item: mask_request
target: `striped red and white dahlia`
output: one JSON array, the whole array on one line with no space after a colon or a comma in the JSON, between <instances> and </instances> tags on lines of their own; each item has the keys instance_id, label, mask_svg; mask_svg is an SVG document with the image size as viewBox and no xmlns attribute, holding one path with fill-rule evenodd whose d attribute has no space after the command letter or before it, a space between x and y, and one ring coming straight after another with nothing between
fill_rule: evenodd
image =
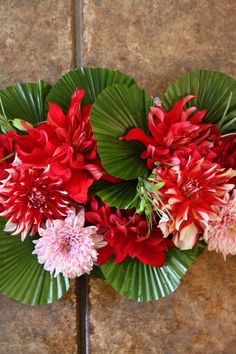
<instances>
[{"instance_id":1,"label":"striped red and white dahlia","mask_svg":"<svg viewBox=\"0 0 236 354\"><path fill-rule=\"evenodd\" d=\"M160 226L165 236L173 233L173 240L176 246L182 249L191 249L198 240L199 233L207 227L210 221L215 220L217 216L215 209L217 207L223 207L227 204L224 198L225 194L234 188L234 184L228 181L236 175L236 171L232 169L223 169L218 164L210 162L204 159L196 160L190 157L187 163L183 165L171 166L163 168L158 166L153 172L155 175L154 183L164 182L164 186L159 190L158 194L165 206L163 206L156 198L155 192L152 196L155 202L159 204L159 209L166 210L171 214L172 218L160 221Z\"/></svg>"},{"instance_id":2,"label":"striped red and white dahlia","mask_svg":"<svg viewBox=\"0 0 236 354\"><path fill-rule=\"evenodd\" d=\"M13 234L13 235L20 234L24 240L28 233L33 234L37 232L39 228L46 219L61 218L67 215L69 209L70 199L67 192L64 189L60 178L52 179L48 176L48 172L42 169L37 169L31 168L27 169L20 166L13 166L5 171L9 174L3 182L0 191L0 201L2 205L2 210L0 217L9 218L4 230Z\"/></svg>"}]
</instances>

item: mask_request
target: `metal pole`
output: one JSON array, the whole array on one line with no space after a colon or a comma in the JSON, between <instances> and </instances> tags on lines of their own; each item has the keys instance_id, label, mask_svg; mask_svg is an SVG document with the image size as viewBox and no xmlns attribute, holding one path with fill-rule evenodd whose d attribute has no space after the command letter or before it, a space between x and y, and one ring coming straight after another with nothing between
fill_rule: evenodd
<instances>
[{"instance_id":1,"label":"metal pole","mask_svg":"<svg viewBox=\"0 0 236 354\"><path fill-rule=\"evenodd\" d=\"M89 354L89 299L88 292L89 294L88 281L88 275L83 275L77 279L76 283L77 305L77 346L78 354ZM74 6L74 57L75 67L82 67L82 4L83 0L74 0L73 4Z\"/></svg>"}]
</instances>

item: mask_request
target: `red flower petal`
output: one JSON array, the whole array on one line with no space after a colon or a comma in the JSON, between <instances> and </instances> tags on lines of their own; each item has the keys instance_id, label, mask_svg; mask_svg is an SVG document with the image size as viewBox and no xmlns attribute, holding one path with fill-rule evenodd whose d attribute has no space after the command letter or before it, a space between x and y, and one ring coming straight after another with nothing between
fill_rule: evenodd
<instances>
[{"instance_id":1,"label":"red flower petal","mask_svg":"<svg viewBox=\"0 0 236 354\"><path fill-rule=\"evenodd\" d=\"M47 122L52 126L58 128L56 127L61 127L65 129L67 129L67 125L66 118L61 108L55 104L49 102L48 105L49 105L49 109L47 117Z\"/></svg>"},{"instance_id":2,"label":"red flower petal","mask_svg":"<svg viewBox=\"0 0 236 354\"><path fill-rule=\"evenodd\" d=\"M153 140L149 137L139 128L133 128L128 132L126 136L120 137L120 140L131 141L135 140L139 141L146 146L153 143Z\"/></svg>"},{"instance_id":3,"label":"red flower petal","mask_svg":"<svg viewBox=\"0 0 236 354\"><path fill-rule=\"evenodd\" d=\"M111 246L109 245L108 245L104 247L99 249L98 252L99 252L98 255L97 263L100 265L101 265L108 261L108 259L112 257L113 255L113 250Z\"/></svg>"},{"instance_id":4,"label":"red flower petal","mask_svg":"<svg viewBox=\"0 0 236 354\"><path fill-rule=\"evenodd\" d=\"M91 177L85 172L81 171L75 171L77 170L73 171L72 170L71 178L66 182L65 183L65 187L70 197L75 201L79 203L84 203L87 201L88 197L88 189L92 184L95 180Z\"/></svg>"}]
</instances>

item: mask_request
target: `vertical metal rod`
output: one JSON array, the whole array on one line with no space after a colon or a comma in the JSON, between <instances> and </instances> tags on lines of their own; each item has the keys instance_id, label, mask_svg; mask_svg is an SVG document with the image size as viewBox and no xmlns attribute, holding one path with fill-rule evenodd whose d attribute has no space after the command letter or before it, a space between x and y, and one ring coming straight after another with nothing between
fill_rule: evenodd
<instances>
[{"instance_id":1,"label":"vertical metal rod","mask_svg":"<svg viewBox=\"0 0 236 354\"><path fill-rule=\"evenodd\" d=\"M89 294L88 279L88 275L84 275L76 279L77 308L77 346L78 354L89 354L89 299L88 292ZM83 0L73 0L74 24L74 55L75 67L82 67L82 4Z\"/></svg>"},{"instance_id":2,"label":"vertical metal rod","mask_svg":"<svg viewBox=\"0 0 236 354\"><path fill-rule=\"evenodd\" d=\"M83 275L77 279L77 340L78 354L89 354L89 309L88 286L88 277L87 275Z\"/></svg>"}]
</instances>

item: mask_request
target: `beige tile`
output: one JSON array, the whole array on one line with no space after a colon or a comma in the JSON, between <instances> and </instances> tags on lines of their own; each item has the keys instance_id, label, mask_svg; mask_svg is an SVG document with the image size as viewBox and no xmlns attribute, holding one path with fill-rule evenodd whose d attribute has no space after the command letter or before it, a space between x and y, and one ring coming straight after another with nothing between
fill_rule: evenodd
<instances>
[{"instance_id":1,"label":"beige tile","mask_svg":"<svg viewBox=\"0 0 236 354\"><path fill-rule=\"evenodd\" d=\"M235 274L236 270L236 258L230 258L226 263L220 255L205 252L196 262L186 275L178 289L168 297L155 302L139 304L126 299L117 294L109 285L100 280L90 280L91 320L91 354L204 354L235 354L236 342L235 336L236 324L235 296L236 286Z\"/></svg>"},{"instance_id":2,"label":"beige tile","mask_svg":"<svg viewBox=\"0 0 236 354\"><path fill-rule=\"evenodd\" d=\"M83 32L82 61L84 65L115 67L134 76L138 83L154 95L161 95L169 83L180 75L194 68L204 68L220 70L236 77L236 48L235 35L236 5L235 1L207 0L120 0L115 2L110 0L83 0ZM236 284L235 280L236 260L232 258L225 263L220 255L206 253L197 262L185 278L180 288L171 296L156 303L144 304L137 304L123 298L102 281L94 280L90 281L91 325L91 354L128 354L200 354L204 353L215 354L230 354L235 352L236 315L234 311Z\"/></svg>"},{"instance_id":3,"label":"beige tile","mask_svg":"<svg viewBox=\"0 0 236 354\"><path fill-rule=\"evenodd\" d=\"M1 16L0 27L1 31L0 42L0 76L4 76L7 79L4 85L17 81L37 81L41 79L52 82L69 69L74 66L73 13L73 0L0 0L0 12Z\"/></svg>"},{"instance_id":4,"label":"beige tile","mask_svg":"<svg viewBox=\"0 0 236 354\"><path fill-rule=\"evenodd\" d=\"M138 83L154 94L162 94L168 84L177 77L194 68L205 68L218 70L236 76L236 63L235 24L236 2L232 0L161 0L83 0L83 21L82 25L83 35L82 61L84 65L105 66L112 68L117 68L135 77Z\"/></svg>"},{"instance_id":5,"label":"beige tile","mask_svg":"<svg viewBox=\"0 0 236 354\"><path fill-rule=\"evenodd\" d=\"M74 60L73 37L73 24L72 1L64 0L0 0L0 12L1 16L0 25L0 48L1 52L0 59L0 75L6 78L4 85L17 81L35 81L42 79L52 82L57 79L60 75L73 66ZM69 295L63 300L56 304L31 308L15 302L2 295L0 297L0 354L7 354L71 354L76 353L76 301L74 287Z\"/></svg>"},{"instance_id":6,"label":"beige tile","mask_svg":"<svg viewBox=\"0 0 236 354\"><path fill-rule=\"evenodd\" d=\"M0 354L8 354L76 354L76 299L74 287L69 294L62 300L55 304L32 307L26 306L7 298L1 294L0 298Z\"/></svg>"}]
</instances>

